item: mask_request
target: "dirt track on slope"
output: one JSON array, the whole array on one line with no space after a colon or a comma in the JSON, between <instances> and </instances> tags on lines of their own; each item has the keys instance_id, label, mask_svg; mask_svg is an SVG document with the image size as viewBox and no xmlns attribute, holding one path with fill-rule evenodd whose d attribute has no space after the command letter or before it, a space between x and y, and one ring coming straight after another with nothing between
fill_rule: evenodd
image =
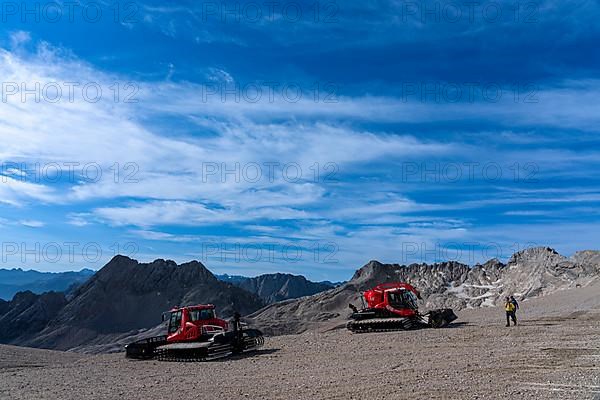
<instances>
[{"instance_id":1,"label":"dirt track on slope","mask_svg":"<svg viewBox=\"0 0 600 400\"><path fill-rule=\"evenodd\" d=\"M600 293L598 286L564 292L522 304L521 323L518 327L504 328L503 312L498 309L471 310L460 313L459 323L448 329L389 333L351 334L344 329L330 329L296 335L267 338L266 346L252 356L208 363L181 363L126 360L122 354L86 355L4 346L0 346L0 399L142 399L146 400L184 398L311 399L363 399L367 398L428 399L600 399Z\"/></svg>"}]
</instances>

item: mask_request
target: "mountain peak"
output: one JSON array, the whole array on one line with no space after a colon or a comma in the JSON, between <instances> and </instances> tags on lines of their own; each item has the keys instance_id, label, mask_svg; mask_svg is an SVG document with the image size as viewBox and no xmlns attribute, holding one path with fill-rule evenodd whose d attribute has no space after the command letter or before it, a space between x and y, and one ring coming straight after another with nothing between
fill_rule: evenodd
<instances>
[{"instance_id":1,"label":"mountain peak","mask_svg":"<svg viewBox=\"0 0 600 400\"><path fill-rule=\"evenodd\" d=\"M137 262L137 260L135 260L127 256L119 254L116 254L107 264L107 265L112 263L131 262Z\"/></svg>"},{"instance_id":2,"label":"mountain peak","mask_svg":"<svg viewBox=\"0 0 600 400\"><path fill-rule=\"evenodd\" d=\"M506 266L497 258L493 258L480 265L485 269L494 268L500 268Z\"/></svg>"},{"instance_id":3,"label":"mountain peak","mask_svg":"<svg viewBox=\"0 0 600 400\"><path fill-rule=\"evenodd\" d=\"M150 263L149 264L165 266L170 267L177 267L177 263L174 261L169 259L165 259L159 258L160 259L156 259Z\"/></svg>"},{"instance_id":4,"label":"mountain peak","mask_svg":"<svg viewBox=\"0 0 600 400\"><path fill-rule=\"evenodd\" d=\"M78 272L84 274L89 274L91 275L95 273L96 271L93 270L88 268L83 268Z\"/></svg>"},{"instance_id":5,"label":"mountain peak","mask_svg":"<svg viewBox=\"0 0 600 400\"><path fill-rule=\"evenodd\" d=\"M376 260L371 260L366 264L357 270L351 279L352 281L363 280L367 279L379 270L386 266L380 262Z\"/></svg>"},{"instance_id":6,"label":"mountain peak","mask_svg":"<svg viewBox=\"0 0 600 400\"><path fill-rule=\"evenodd\" d=\"M513 265L522 263L535 262L555 263L566 260L566 257L562 256L555 250L549 247L533 247L526 249L522 250L514 254L513 255L508 262L508 265Z\"/></svg>"}]
</instances>

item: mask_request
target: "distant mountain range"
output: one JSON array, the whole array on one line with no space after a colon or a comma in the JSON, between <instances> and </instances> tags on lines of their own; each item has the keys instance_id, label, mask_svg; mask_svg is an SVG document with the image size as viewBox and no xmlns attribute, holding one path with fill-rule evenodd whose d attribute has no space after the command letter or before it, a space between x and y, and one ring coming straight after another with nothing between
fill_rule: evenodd
<instances>
[{"instance_id":1,"label":"distant mountain range","mask_svg":"<svg viewBox=\"0 0 600 400\"><path fill-rule=\"evenodd\" d=\"M134 338L159 334L164 327L160 326L161 314L176 305L215 303L219 316L227 317L238 311L248 316L246 320L270 334L297 333L324 324L339 324L346 320L349 314L348 303L360 304L360 292L383 282L402 281L411 283L421 290L424 308L451 307L458 311L464 308L499 305L504 296L511 294L522 300L589 284L600 277L600 251L584 251L567 258L548 248L533 248L514 254L506 265L495 259L472 267L456 262L402 265L372 261L356 271L351 280L338 286L311 282L300 276L284 274L271 274L252 278L215 276L202 264L196 261L178 265L174 262L160 259L146 264L118 255L84 283L71 291L68 296L60 292L35 293L28 291L19 293L9 302L0 300L0 342L34 347L95 352L117 351Z\"/></svg>"},{"instance_id":2,"label":"distant mountain range","mask_svg":"<svg viewBox=\"0 0 600 400\"><path fill-rule=\"evenodd\" d=\"M0 269L0 300L10 301L17 292L29 291L35 294L40 294L52 291L68 294L84 283L96 273L90 269L83 269L79 271L57 272L41 272L34 270L15 269ZM255 277L223 274L215 276L218 280L235 285L259 296L264 302L268 303L310 295L332 288L340 284L327 281L321 282L311 282L303 276L279 273L265 274Z\"/></svg>"},{"instance_id":3,"label":"distant mountain range","mask_svg":"<svg viewBox=\"0 0 600 400\"><path fill-rule=\"evenodd\" d=\"M292 299L315 294L333 288L336 284L329 282L312 282L308 280L303 276L279 273L266 274L255 277L247 277L236 275L215 275L218 279L233 284L259 296L264 302L268 304L283 300Z\"/></svg>"},{"instance_id":4,"label":"distant mountain range","mask_svg":"<svg viewBox=\"0 0 600 400\"><path fill-rule=\"evenodd\" d=\"M58 273L42 272L31 270L25 271L21 269L0 269L0 299L9 300L18 292L29 291L38 294L51 291L66 292L73 288L82 284L96 272L87 268L77 272L62 272Z\"/></svg>"}]
</instances>

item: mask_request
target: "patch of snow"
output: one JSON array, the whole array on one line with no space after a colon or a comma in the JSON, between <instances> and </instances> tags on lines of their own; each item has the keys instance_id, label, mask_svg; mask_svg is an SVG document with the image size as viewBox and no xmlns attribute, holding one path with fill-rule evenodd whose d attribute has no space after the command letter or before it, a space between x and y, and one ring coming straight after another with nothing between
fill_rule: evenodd
<instances>
[{"instance_id":1,"label":"patch of snow","mask_svg":"<svg viewBox=\"0 0 600 400\"><path fill-rule=\"evenodd\" d=\"M492 298L490 297L486 299L481 303L481 307L494 307L494 303Z\"/></svg>"},{"instance_id":2,"label":"patch of snow","mask_svg":"<svg viewBox=\"0 0 600 400\"><path fill-rule=\"evenodd\" d=\"M464 292L467 287L477 287L477 285L462 284L456 287L447 287L447 293L453 294L457 297L461 299L472 300L485 299L490 297L494 297L496 295L493 293L486 293L482 295L478 296L470 296ZM486 288L485 286L480 288Z\"/></svg>"},{"instance_id":3,"label":"patch of snow","mask_svg":"<svg viewBox=\"0 0 600 400\"><path fill-rule=\"evenodd\" d=\"M486 293L486 294L479 296L472 297L468 297L468 298L473 300L484 299L495 297L495 294L493 293Z\"/></svg>"},{"instance_id":4,"label":"patch of snow","mask_svg":"<svg viewBox=\"0 0 600 400\"><path fill-rule=\"evenodd\" d=\"M490 285L480 285L464 284L464 286L469 287L481 289L498 289L504 286L502 285L498 286Z\"/></svg>"}]
</instances>

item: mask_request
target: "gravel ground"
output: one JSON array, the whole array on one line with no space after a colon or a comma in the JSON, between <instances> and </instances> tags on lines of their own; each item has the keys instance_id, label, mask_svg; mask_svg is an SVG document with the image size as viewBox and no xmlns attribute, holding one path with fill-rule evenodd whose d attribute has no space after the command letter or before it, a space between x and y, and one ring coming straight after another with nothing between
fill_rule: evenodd
<instances>
[{"instance_id":1,"label":"gravel ground","mask_svg":"<svg viewBox=\"0 0 600 400\"><path fill-rule=\"evenodd\" d=\"M568 291L523 303L518 327L504 328L503 311L499 309L461 311L458 323L447 329L389 333L351 334L344 329L323 329L298 335L268 338L265 346L251 356L207 363L182 363L126 360L122 354L88 355L4 346L0 346L0 399L154 399L196 398L303 399L573 399L600 399L600 286Z\"/></svg>"}]
</instances>

